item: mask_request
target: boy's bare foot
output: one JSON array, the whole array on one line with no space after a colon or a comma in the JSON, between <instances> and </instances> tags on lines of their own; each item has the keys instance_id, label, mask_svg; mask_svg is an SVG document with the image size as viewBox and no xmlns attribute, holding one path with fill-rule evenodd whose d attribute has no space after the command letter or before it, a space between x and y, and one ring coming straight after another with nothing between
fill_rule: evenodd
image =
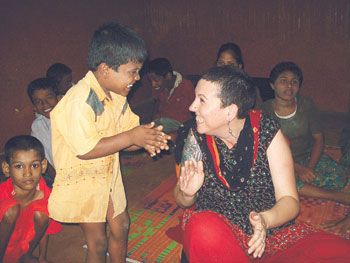
<instances>
[{"instance_id":1,"label":"boy's bare foot","mask_svg":"<svg viewBox=\"0 0 350 263\"><path fill-rule=\"evenodd\" d=\"M327 231L333 230L336 233L341 234L345 234L349 235L350 233L350 215L349 213L346 217L340 220L334 220L323 223L320 225L322 229L326 230Z\"/></svg>"},{"instance_id":2,"label":"boy's bare foot","mask_svg":"<svg viewBox=\"0 0 350 263\"><path fill-rule=\"evenodd\" d=\"M334 194L334 198L333 200L340 203L347 205L350 205L350 193L344 192L337 192Z\"/></svg>"}]
</instances>

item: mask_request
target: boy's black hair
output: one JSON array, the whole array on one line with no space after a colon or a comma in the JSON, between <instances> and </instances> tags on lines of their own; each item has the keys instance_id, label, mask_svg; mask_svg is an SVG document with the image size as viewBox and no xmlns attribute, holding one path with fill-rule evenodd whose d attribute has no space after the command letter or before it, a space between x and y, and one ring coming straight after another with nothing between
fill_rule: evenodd
<instances>
[{"instance_id":1,"label":"boy's black hair","mask_svg":"<svg viewBox=\"0 0 350 263\"><path fill-rule=\"evenodd\" d=\"M57 85L59 84L64 76L68 74L72 74L72 70L66 65L61 63L54 63L56 64L52 64L48 69L46 73L46 77L52 79L55 83Z\"/></svg>"},{"instance_id":2,"label":"boy's black hair","mask_svg":"<svg viewBox=\"0 0 350 263\"><path fill-rule=\"evenodd\" d=\"M217 52L217 57L216 62L217 62L222 53L226 51L230 51L232 54L232 55L236 60L238 64L242 65L242 69L244 69L244 65L242 53L240 48L236 43L230 42L222 45L219 49L218 54Z\"/></svg>"},{"instance_id":3,"label":"boy's black hair","mask_svg":"<svg viewBox=\"0 0 350 263\"><path fill-rule=\"evenodd\" d=\"M44 90L48 89L53 91L57 96L58 94L56 87L56 84L51 79L47 78L38 78L29 83L28 87L27 88L27 93L32 103L34 104L33 95L36 90Z\"/></svg>"},{"instance_id":4,"label":"boy's black hair","mask_svg":"<svg viewBox=\"0 0 350 263\"><path fill-rule=\"evenodd\" d=\"M147 57L147 51L145 43L136 33L127 27L117 22L112 22L101 25L95 32L90 43L87 59L88 70L96 71L99 65L104 62L115 70L118 70L118 67L123 64L127 64L129 61L143 63Z\"/></svg>"},{"instance_id":5,"label":"boy's black hair","mask_svg":"<svg viewBox=\"0 0 350 263\"><path fill-rule=\"evenodd\" d=\"M238 107L238 118L242 119L246 117L249 111L253 107L255 100L256 95L255 87L250 76L242 70L236 67L230 65L228 66L218 67L212 68L206 71L201 78L202 79L218 84L220 86L220 90L218 96L221 100L223 108L235 103Z\"/></svg>"},{"instance_id":6,"label":"boy's black hair","mask_svg":"<svg viewBox=\"0 0 350 263\"><path fill-rule=\"evenodd\" d=\"M281 62L276 65L275 65L270 74L270 78L269 82L273 84L281 73L288 71L292 72L293 73L298 77L299 82L299 86L300 88L303 81L303 75L301 70L297 64L289 61L290 62Z\"/></svg>"},{"instance_id":7,"label":"boy's black hair","mask_svg":"<svg viewBox=\"0 0 350 263\"><path fill-rule=\"evenodd\" d=\"M165 77L169 72L172 74L173 74L173 69L171 64L169 60L165 58L157 58L149 62L146 68L146 72L149 73L155 73L156 75Z\"/></svg>"},{"instance_id":8,"label":"boy's black hair","mask_svg":"<svg viewBox=\"0 0 350 263\"><path fill-rule=\"evenodd\" d=\"M5 147L5 160L9 165L12 157L15 152L23 150L24 151L28 151L32 150L37 151L40 155L42 161L45 157L45 153L44 148L41 142L36 138L32 136L28 135L19 135L11 138L6 142Z\"/></svg>"}]
</instances>

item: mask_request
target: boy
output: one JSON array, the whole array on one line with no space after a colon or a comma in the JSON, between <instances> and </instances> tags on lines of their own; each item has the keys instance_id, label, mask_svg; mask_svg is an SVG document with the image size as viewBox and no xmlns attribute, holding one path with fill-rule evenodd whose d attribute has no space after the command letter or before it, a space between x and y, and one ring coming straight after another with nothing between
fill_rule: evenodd
<instances>
[{"instance_id":1,"label":"boy","mask_svg":"<svg viewBox=\"0 0 350 263\"><path fill-rule=\"evenodd\" d=\"M0 185L0 262L9 263L18 262L46 262L46 251L48 239L47 235L57 233L60 229L60 225L56 222L50 220L48 215L47 206L47 201L51 191L46 185L44 181L41 177L47 166L43 147L39 140L34 137L27 135L20 135L12 138L5 144L5 161L2 162L2 168L3 172L9 179ZM35 258L32 253L39 243L39 259Z\"/></svg>"},{"instance_id":2,"label":"boy","mask_svg":"<svg viewBox=\"0 0 350 263\"><path fill-rule=\"evenodd\" d=\"M34 80L28 85L27 89L27 93L33 105L34 112L36 112L37 116L33 122L31 128L31 135L35 137L40 140L44 147L45 151L45 156L48 161L47 173L43 175L44 178L48 186L51 188L56 174L52 156L51 136L51 132L50 113L56 105L58 103L59 97L53 81L47 78L39 78Z\"/></svg>"},{"instance_id":3,"label":"boy","mask_svg":"<svg viewBox=\"0 0 350 263\"><path fill-rule=\"evenodd\" d=\"M129 219L126 209L126 199L119 164L119 150L134 150L143 147L153 156L162 149L168 149L166 144L168 137L161 131L162 127L154 129L153 123L139 126L139 119L130 109L126 97L134 83L140 79L139 72L147 55L145 43L136 33L121 24L112 22L103 25L94 33L90 45L87 59L89 71L84 78L71 88L69 92L63 97L51 113L53 155L56 168L56 175L52 194L49 200L49 208L50 214L56 221L80 223L83 232L88 246L87 262L105 262L105 256L108 249L111 262L125 262L129 224ZM111 233L107 242L105 225L106 219Z\"/></svg>"},{"instance_id":4,"label":"boy","mask_svg":"<svg viewBox=\"0 0 350 263\"><path fill-rule=\"evenodd\" d=\"M167 133L170 132L174 132L186 121L194 117L188 109L195 97L194 88L192 82L182 77L181 74L173 70L172 66L168 59L164 58L158 58L151 61L148 65L146 70L148 78L150 79L152 86L152 96L155 102L155 112L154 116L156 125L163 125L163 131Z\"/></svg>"},{"instance_id":5,"label":"boy","mask_svg":"<svg viewBox=\"0 0 350 263\"><path fill-rule=\"evenodd\" d=\"M46 77L52 79L54 82L56 86L57 91L59 95L65 95L68 90L72 87L72 71L69 67L64 64L60 63L55 63L48 68L46 75Z\"/></svg>"}]
</instances>

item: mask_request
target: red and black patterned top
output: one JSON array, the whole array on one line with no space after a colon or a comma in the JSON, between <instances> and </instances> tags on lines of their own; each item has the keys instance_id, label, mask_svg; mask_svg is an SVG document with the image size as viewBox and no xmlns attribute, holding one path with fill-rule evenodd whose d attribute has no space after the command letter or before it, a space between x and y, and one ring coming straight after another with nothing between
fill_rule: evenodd
<instances>
[{"instance_id":1,"label":"red and black patterned top","mask_svg":"<svg viewBox=\"0 0 350 263\"><path fill-rule=\"evenodd\" d=\"M203 167L205 175L204 182L198 193L198 197L195 204L192 208L185 210L183 221L185 225L193 214L202 211L208 210L216 212L222 215L223 219L233 225L232 229L236 234L242 246L248 249L248 242L253 232L249 219L249 215L251 211L261 212L270 209L276 204L274 188L269 167L267 156L267 149L280 128L278 122L259 111L252 110L246 120L237 142L235 146L229 149L223 141L216 137L200 134L194 129L191 130L202 152ZM316 232L314 228L306 224L302 224L294 225L294 220L279 227L267 230L267 234L266 247L264 257L275 253L279 250L284 249L311 232Z\"/></svg>"}]
</instances>

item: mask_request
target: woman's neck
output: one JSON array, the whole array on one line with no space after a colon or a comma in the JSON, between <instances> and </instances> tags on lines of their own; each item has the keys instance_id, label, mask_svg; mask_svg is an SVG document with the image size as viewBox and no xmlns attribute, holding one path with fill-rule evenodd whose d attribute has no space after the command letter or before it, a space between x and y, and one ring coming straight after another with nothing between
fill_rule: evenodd
<instances>
[{"instance_id":1,"label":"woman's neck","mask_svg":"<svg viewBox=\"0 0 350 263\"><path fill-rule=\"evenodd\" d=\"M246 119L244 118L242 119L235 119L230 122L226 128L226 132L225 130L224 135L225 136L219 137L226 145L230 150L237 142L239 138L241 130L243 129L244 125Z\"/></svg>"}]
</instances>

